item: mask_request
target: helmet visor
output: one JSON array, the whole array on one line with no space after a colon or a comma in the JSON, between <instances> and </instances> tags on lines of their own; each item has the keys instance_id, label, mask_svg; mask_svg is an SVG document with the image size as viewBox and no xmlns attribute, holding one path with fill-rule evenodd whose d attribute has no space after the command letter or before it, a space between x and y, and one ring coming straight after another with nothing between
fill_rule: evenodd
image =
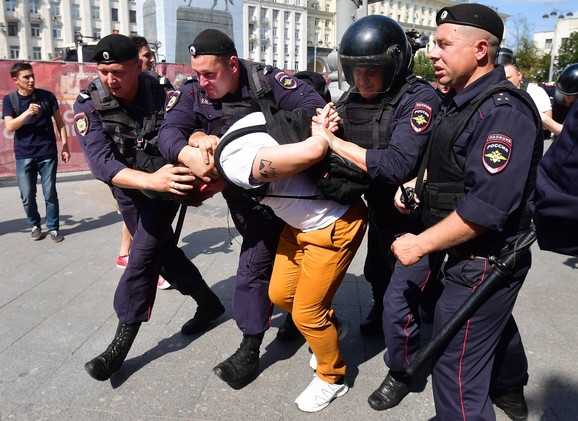
<instances>
[{"instance_id":1,"label":"helmet visor","mask_svg":"<svg viewBox=\"0 0 578 421\"><path fill-rule=\"evenodd\" d=\"M381 93L387 92L390 88L395 75L395 67L390 55L385 54L379 57L373 56L348 56L340 55L338 59L338 72L339 88L345 91L355 86L357 91L366 99L370 99Z\"/></svg>"}]
</instances>

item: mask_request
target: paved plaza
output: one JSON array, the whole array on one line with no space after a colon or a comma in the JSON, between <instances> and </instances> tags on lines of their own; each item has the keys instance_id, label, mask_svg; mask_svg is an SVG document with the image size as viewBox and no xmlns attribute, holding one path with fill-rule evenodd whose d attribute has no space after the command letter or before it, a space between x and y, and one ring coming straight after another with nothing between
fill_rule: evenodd
<instances>
[{"instance_id":1,"label":"paved plaza","mask_svg":"<svg viewBox=\"0 0 578 421\"><path fill-rule=\"evenodd\" d=\"M302 414L293 402L314 376L308 365L310 354L303 339L288 343L277 342L275 335L285 316L278 310L273 311L272 328L266 333L262 348L259 376L243 389L234 390L214 375L211 368L236 351L242 337L232 317L231 298L241 239L232 223L221 195L187 211L179 245L198 267L209 285L222 299L227 310L207 332L187 338L180 333L180 326L195 314L195 301L172 290L158 291L150 323L143 324L123 367L106 382L95 381L84 371L83 364L104 350L113 337L118 322L111 303L121 270L114 266L120 242L121 217L117 214L108 188L86 172L59 174L57 184L60 201L62 243L55 244L48 238L32 242L14 178L0 179L0 420L98 420L270 420L435 420L431 381L427 371L422 372L411 394L397 407L381 413L370 409L366 398L382 381L386 372L382 357L384 349L383 339L361 337L358 325L371 306L371 290L363 275L364 243L333 302L337 313L351 321L352 329L342 343L350 391L317 414ZM541 251L533 245L533 265L514 310L530 363L530 379L526 392L531 420L578 420L578 335L577 331L578 259ZM45 215L43 198L39 187L39 210ZM498 421L509 420L502 411L496 408Z\"/></svg>"}]
</instances>

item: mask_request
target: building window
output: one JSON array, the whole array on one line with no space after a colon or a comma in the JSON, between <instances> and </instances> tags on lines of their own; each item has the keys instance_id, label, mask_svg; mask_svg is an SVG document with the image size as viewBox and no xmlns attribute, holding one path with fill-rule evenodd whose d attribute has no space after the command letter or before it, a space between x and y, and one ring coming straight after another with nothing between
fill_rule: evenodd
<instances>
[{"instance_id":1,"label":"building window","mask_svg":"<svg viewBox=\"0 0 578 421\"><path fill-rule=\"evenodd\" d=\"M267 14L267 9L262 8L260 14L260 15L262 21L266 20Z\"/></svg>"},{"instance_id":2,"label":"building window","mask_svg":"<svg viewBox=\"0 0 578 421\"><path fill-rule=\"evenodd\" d=\"M261 28L260 31L260 35L261 39L265 39L266 37L266 30L265 28Z\"/></svg>"},{"instance_id":3,"label":"building window","mask_svg":"<svg viewBox=\"0 0 578 421\"><path fill-rule=\"evenodd\" d=\"M286 22L289 21L290 17L290 12L286 11L284 13L284 18Z\"/></svg>"},{"instance_id":4,"label":"building window","mask_svg":"<svg viewBox=\"0 0 578 421\"><path fill-rule=\"evenodd\" d=\"M277 27L273 27L272 30L273 37L277 37L278 36L277 33L278 28Z\"/></svg>"},{"instance_id":5,"label":"building window","mask_svg":"<svg viewBox=\"0 0 578 421\"><path fill-rule=\"evenodd\" d=\"M129 10L129 22L131 23L135 23L137 22L136 15L136 11L134 10Z\"/></svg>"},{"instance_id":6,"label":"building window","mask_svg":"<svg viewBox=\"0 0 578 421\"><path fill-rule=\"evenodd\" d=\"M80 18L80 5L78 4L73 4L72 7L72 17L75 18Z\"/></svg>"},{"instance_id":7,"label":"building window","mask_svg":"<svg viewBox=\"0 0 578 421\"><path fill-rule=\"evenodd\" d=\"M312 5L314 10L319 10L319 3L313 3L313 5Z\"/></svg>"},{"instance_id":8,"label":"building window","mask_svg":"<svg viewBox=\"0 0 578 421\"><path fill-rule=\"evenodd\" d=\"M91 15L92 19L100 19L100 10L99 6L92 6L91 9Z\"/></svg>"},{"instance_id":9,"label":"building window","mask_svg":"<svg viewBox=\"0 0 578 421\"><path fill-rule=\"evenodd\" d=\"M332 22L328 19L326 20L325 21L325 26L326 28L330 27L330 23Z\"/></svg>"},{"instance_id":10,"label":"building window","mask_svg":"<svg viewBox=\"0 0 578 421\"><path fill-rule=\"evenodd\" d=\"M41 47L33 47L33 51L32 58L34 60L42 60Z\"/></svg>"},{"instance_id":11,"label":"building window","mask_svg":"<svg viewBox=\"0 0 578 421\"><path fill-rule=\"evenodd\" d=\"M318 27L320 22L320 19L319 18L315 18L315 26Z\"/></svg>"},{"instance_id":12,"label":"building window","mask_svg":"<svg viewBox=\"0 0 578 421\"><path fill-rule=\"evenodd\" d=\"M287 40L289 37L288 28L285 28L284 31L284 38Z\"/></svg>"},{"instance_id":13,"label":"building window","mask_svg":"<svg viewBox=\"0 0 578 421\"><path fill-rule=\"evenodd\" d=\"M99 28L94 28L93 31L93 38L98 39L102 38L101 37L101 29Z\"/></svg>"},{"instance_id":14,"label":"building window","mask_svg":"<svg viewBox=\"0 0 578 421\"><path fill-rule=\"evenodd\" d=\"M325 11L328 12L330 12L330 6L328 5L325 6Z\"/></svg>"},{"instance_id":15,"label":"building window","mask_svg":"<svg viewBox=\"0 0 578 421\"><path fill-rule=\"evenodd\" d=\"M546 39L545 42L545 49L551 49L552 47L552 39Z\"/></svg>"},{"instance_id":16,"label":"building window","mask_svg":"<svg viewBox=\"0 0 578 421\"><path fill-rule=\"evenodd\" d=\"M295 22L297 25L300 21L301 15L300 13L296 13L295 16Z\"/></svg>"},{"instance_id":17,"label":"building window","mask_svg":"<svg viewBox=\"0 0 578 421\"><path fill-rule=\"evenodd\" d=\"M266 46L265 44L261 44L260 49L261 52L264 53L266 52Z\"/></svg>"},{"instance_id":18,"label":"building window","mask_svg":"<svg viewBox=\"0 0 578 421\"><path fill-rule=\"evenodd\" d=\"M29 0L29 4L30 12L33 13L38 13L39 11L39 0Z\"/></svg>"},{"instance_id":19,"label":"building window","mask_svg":"<svg viewBox=\"0 0 578 421\"><path fill-rule=\"evenodd\" d=\"M254 52L255 48L254 42L252 41L250 41L249 44L249 50L250 52Z\"/></svg>"},{"instance_id":20,"label":"building window","mask_svg":"<svg viewBox=\"0 0 578 421\"><path fill-rule=\"evenodd\" d=\"M328 44L329 44L329 35L325 35L325 43Z\"/></svg>"},{"instance_id":21,"label":"building window","mask_svg":"<svg viewBox=\"0 0 578 421\"><path fill-rule=\"evenodd\" d=\"M118 22L118 9L116 8L111 8L111 20L115 22Z\"/></svg>"},{"instance_id":22,"label":"building window","mask_svg":"<svg viewBox=\"0 0 578 421\"><path fill-rule=\"evenodd\" d=\"M278 20L279 16L279 10L273 10L273 20Z\"/></svg>"},{"instance_id":23,"label":"building window","mask_svg":"<svg viewBox=\"0 0 578 421\"><path fill-rule=\"evenodd\" d=\"M52 33L53 31L53 38L60 39L62 38L62 26L53 26Z\"/></svg>"},{"instance_id":24,"label":"building window","mask_svg":"<svg viewBox=\"0 0 578 421\"><path fill-rule=\"evenodd\" d=\"M18 22L8 22L7 24L8 32L8 36L18 36Z\"/></svg>"},{"instance_id":25,"label":"building window","mask_svg":"<svg viewBox=\"0 0 578 421\"><path fill-rule=\"evenodd\" d=\"M295 32L295 39L298 40L300 39L300 33L299 29L296 29Z\"/></svg>"},{"instance_id":26,"label":"building window","mask_svg":"<svg viewBox=\"0 0 578 421\"><path fill-rule=\"evenodd\" d=\"M275 55L278 51L278 44L273 44L273 52Z\"/></svg>"},{"instance_id":27,"label":"building window","mask_svg":"<svg viewBox=\"0 0 578 421\"><path fill-rule=\"evenodd\" d=\"M249 20L253 20L254 19L255 11L255 7L251 6L249 6L248 9L248 16Z\"/></svg>"},{"instance_id":28,"label":"building window","mask_svg":"<svg viewBox=\"0 0 578 421\"><path fill-rule=\"evenodd\" d=\"M81 27L77 26L75 26L74 29L74 33L81 33Z\"/></svg>"},{"instance_id":29,"label":"building window","mask_svg":"<svg viewBox=\"0 0 578 421\"><path fill-rule=\"evenodd\" d=\"M52 16L60 16L60 3L58 2L51 2L50 5L50 12Z\"/></svg>"},{"instance_id":30,"label":"building window","mask_svg":"<svg viewBox=\"0 0 578 421\"><path fill-rule=\"evenodd\" d=\"M6 0L6 10L12 12L16 10L16 1L14 0Z\"/></svg>"},{"instance_id":31,"label":"building window","mask_svg":"<svg viewBox=\"0 0 578 421\"><path fill-rule=\"evenodd\" d=\"M31 24L31 36L34 37L39 37L40 35L40 25L38 24Z\"/></svg>"},{"instance_id":32,"label":"building window","mask_svg":"<svg viewBox=\"0 0 578 421\"><path fill-rule=\"evenodd\" d=\"M299 53L299 47L297 44L295 47L295 54L298 55Z\"/></svg>"},{"instance_id":33,"label":"building window","mask_svg":"<svg viewBox=\"0 0 578 421\"><path fill-rule=\"evenodd\" d=\"M10 46L10 58L13 59L18 59L19 57L19 46Z\"/></svg>"}]
</instances>

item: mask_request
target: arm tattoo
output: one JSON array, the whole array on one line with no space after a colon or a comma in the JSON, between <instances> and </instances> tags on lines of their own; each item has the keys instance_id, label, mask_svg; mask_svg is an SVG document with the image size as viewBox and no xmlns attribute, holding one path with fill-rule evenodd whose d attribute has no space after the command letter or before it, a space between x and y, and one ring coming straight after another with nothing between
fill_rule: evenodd
<instances>
[{"instance_id":1,"label":"arm tattoo","mask_svg":"<svg viewBox=\"0 0 578 421\"><path fill-rule=\"evenodd\" d=\"M266 159L261 159L259 166L259 172L262 177L266 179L273 179L277 178L277 173L276 169L272 166L272 161L264 160Z\"/></svg>"}]
</instances>

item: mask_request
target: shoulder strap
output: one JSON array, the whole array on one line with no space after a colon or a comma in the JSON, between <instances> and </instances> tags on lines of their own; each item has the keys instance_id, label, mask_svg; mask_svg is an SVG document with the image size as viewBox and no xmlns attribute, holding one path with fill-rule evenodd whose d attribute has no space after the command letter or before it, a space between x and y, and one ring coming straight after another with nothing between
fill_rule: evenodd
<instances>
[{"instance_id":1,"label":"shoulder strap","mask_svg":"<svg viewBox=\"0 0 578 421\"><path fill-rule=\"evenodd\" d=\"M88 90L89 90L94 104L96 109L100 111L105 111L119 107L118 101L111 96L109 92L105 89L100 79L101 78L96 78L89 85Z\"/></svg>"},{"instance_id":2,"label":"shoulder strap","mask_svg":"<svg viewBox=\"0 0 578 421\"><path fill-rule=\"evenodd\" d=\"M17 118L20 114L20 102L18 96L17 91L14 91L9 94L9 97L13 108L16 114L16 116Z\"/></svg>"},{"instance_id":3,"label":"shoulder strap","mask_svg":"<svg viewBox=\"0 0 578 421\"><path fill-rule=\"evenodd\" d=\"M262 98L266 96L272 90L265 76L264 69L263 65L259 63L243 59L239 59L247 71L249 84L253 98Z\"/></svg>"}]
</instances>

